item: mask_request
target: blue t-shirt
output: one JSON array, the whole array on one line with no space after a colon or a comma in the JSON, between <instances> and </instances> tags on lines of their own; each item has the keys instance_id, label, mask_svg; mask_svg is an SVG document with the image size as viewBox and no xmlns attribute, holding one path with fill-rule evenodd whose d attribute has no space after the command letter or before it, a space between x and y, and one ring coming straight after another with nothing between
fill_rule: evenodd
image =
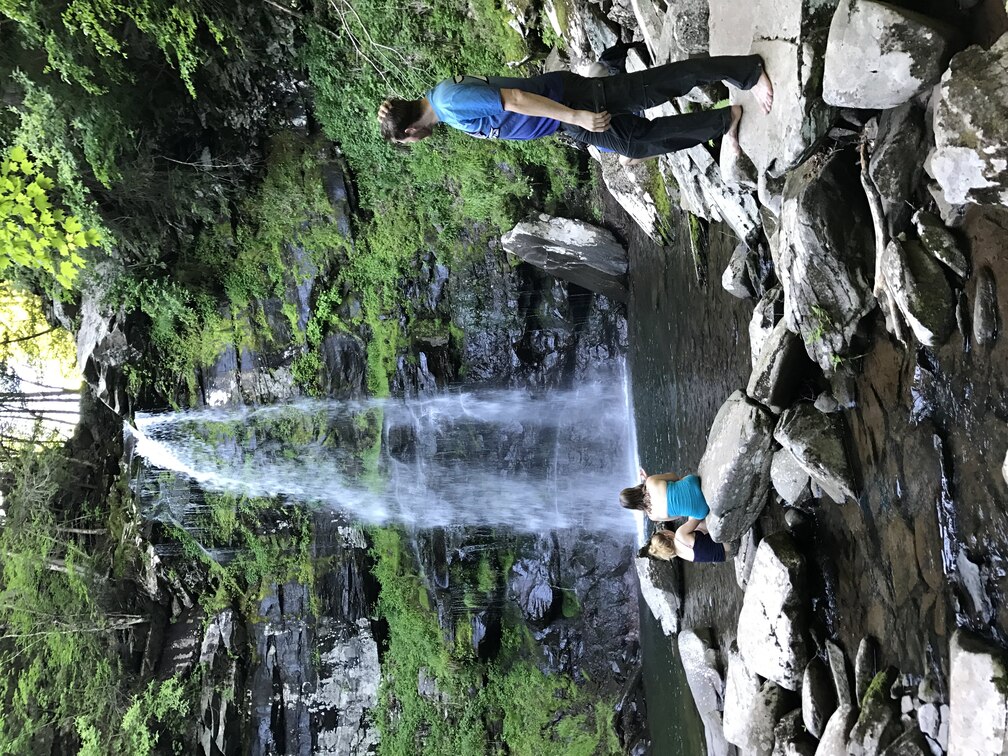
<instances>
[{"instance_id":1,"label":"blue t-shirt","mask_svg":"<svg viewBox=\"0 0 1008 756\"><path fill-rule=\"evenodd\" d=\"M709 507L702 492L699 476L694 475L688 475L679 480L667 482L667 517L685 516L703 520L709 512Z\"/></svg>"},{"instance_id":2,"label":"blue t-shirt","mask_svg":"<svg viewBox=\"0 0 1008 756\"><path fill-rule=\"evenodd\" d=\"M526 140L551 135L559 128L560 122L554 119L519 114L503 110L500 91L503 87L519 89L560 102L563 94L562 76L558 71L528 78L459 76L442 81L427 93L427 98L440 121L474 136L515 140Z\"/></svg>"}]
</instances>

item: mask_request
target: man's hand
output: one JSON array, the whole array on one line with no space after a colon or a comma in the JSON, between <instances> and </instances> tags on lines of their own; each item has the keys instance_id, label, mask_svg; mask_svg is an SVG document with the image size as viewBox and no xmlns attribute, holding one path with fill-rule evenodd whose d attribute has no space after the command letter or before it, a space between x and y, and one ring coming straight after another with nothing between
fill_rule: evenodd
<instances>
[{"instance_id":1,"label":"man's hand","mask_svg":"<svg viewBox=\"0 0 1008 756\"><path fill-rule=\"evenodd\" d=\"M590 111L575 111L576 116L575 125L587 131L596 132L606 132L610 127L611 117L608 112L604 111L597 113Z\"/></svg>"}]
</instances>

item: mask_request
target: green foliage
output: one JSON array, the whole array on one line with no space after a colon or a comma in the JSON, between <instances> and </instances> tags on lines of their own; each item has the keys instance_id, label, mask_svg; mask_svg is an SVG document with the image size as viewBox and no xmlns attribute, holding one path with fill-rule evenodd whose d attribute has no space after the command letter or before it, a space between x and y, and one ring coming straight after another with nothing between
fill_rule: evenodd
<instances>
[{"instance_id":1,"label":"green foliage","mask_svg":"<svg viewBox=\"0 0 1008 756\"><path fill-rule=\"evenodd\" d=\"M85 229L78 218L65 212L51 198L54 182L38 170L23 147L15 146L7 151L5 158L0 163L0 276L8 277L19 269L40 271L52 278L64 289L71 289L85 261L80 252L101 242L101 236L96 229Z\"/></svg>"}]
</instances>

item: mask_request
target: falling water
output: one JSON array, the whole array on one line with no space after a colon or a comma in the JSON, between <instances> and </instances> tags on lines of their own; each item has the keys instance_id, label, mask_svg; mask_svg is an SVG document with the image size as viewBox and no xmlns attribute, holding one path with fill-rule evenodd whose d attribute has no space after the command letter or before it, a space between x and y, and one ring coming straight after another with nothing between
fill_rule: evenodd
<instances>
[{"instance_id":1,"label":"falling water","mask_svg":"<svg viewBox=\"0 0 1008 756\"><path fill-rule=\"evenodd\" d=\"M206 490L310 502L340 510L354 520L371 523L397 522L416 527L455 525L491 525L529 531L568 527L634 532L634 519L618 507L617 492L628 480L628 461L633 455L626 391L620 380L538 395L519 390L453 392L425 399L342 402L317 400L265 407L208 410L137 416L134 449L153 466L185 474Z\"/></svg>"}]
</instances>

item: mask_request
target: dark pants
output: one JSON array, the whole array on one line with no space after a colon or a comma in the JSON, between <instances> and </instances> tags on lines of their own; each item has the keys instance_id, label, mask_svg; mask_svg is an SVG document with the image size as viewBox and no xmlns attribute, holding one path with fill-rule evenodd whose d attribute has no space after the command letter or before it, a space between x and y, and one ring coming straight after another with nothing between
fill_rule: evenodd
<instances>
[{"instance_id":1,"label":"dark pants","mask_svg":"<svg viewBox=\"0 0 1008 756\"><path fill-rule=\"evenodd\" d=\"M604 148L632 158L645 158L695 146L726 133L731 123L730 107L664 117L651 120L637 116L637 112L662 104L687 93L697 85L720 81L728 82L741 89L748 89L755 85L762 72L762 59L756 55L700 58L672 63L638 72L594 79L565 73L563 104L578 110L608 111L612 117L610 128L604 132L592 132L566 124L561 125L561 130L575 141Z\"/></svg>"}]
</instances>

